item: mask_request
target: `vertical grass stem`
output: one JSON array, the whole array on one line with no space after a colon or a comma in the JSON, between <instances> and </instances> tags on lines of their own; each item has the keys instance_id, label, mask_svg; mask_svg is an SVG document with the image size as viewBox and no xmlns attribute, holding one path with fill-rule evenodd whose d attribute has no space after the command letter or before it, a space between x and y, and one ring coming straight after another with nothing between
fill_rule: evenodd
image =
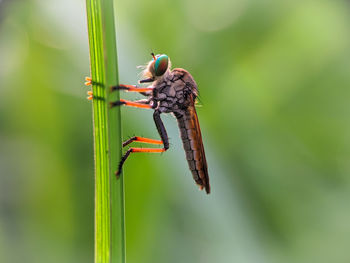
<instances>
[{"instance_id":1,"label":"vertical grass stem","mask_svg":"<svg viewBox=\"0 0 350 263\"><path fill-rule=\"evenodd\" d=\"M119 99L119 92L110 93L109 87L118 84L118 73L115 30L113 0L86 0L88 29L90 52L91 76L93 83L92 88L94 96L93 103L93 119L95 162L95 263L125 263L125 230L124 207L124 190L123 175L117 180L113 172L117 169L117 163L121 156L121 128L120 109L117 107L113 109L109 109L108 102Z\"/></svg>"}]
</instances>

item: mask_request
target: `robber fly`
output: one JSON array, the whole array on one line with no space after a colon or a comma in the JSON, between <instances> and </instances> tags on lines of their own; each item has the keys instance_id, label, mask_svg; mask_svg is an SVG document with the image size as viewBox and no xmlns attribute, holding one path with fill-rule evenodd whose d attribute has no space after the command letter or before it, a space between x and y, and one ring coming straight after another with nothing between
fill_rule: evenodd
<instances>
[{"instance_id":1,"label":"robber fly","mask_svg":"<svg viewBox=\"0 0 350 263\"><path fill-rule=\"evenodd\" d=\"M164 148L140 148L132 147L128 149L121 159L116 174L118 177L121 172L123 165L131 153L140 152L165 152L169 147L169 142L167 132L160 117L160 113L173 113L177 120L180 131L184 149L186 154L186 158L194 180L202 191L203 187L208 195L210 192L210 188L207 164L203 145L201 132L195 106L195 102L198 95L198 89L196 83L188 71L181 68L176 68L171 71L171 62L167 55L163 54L159 55L155 55L151 52L152 60L148 62L146 68L143 72L144 79L140 80L139 83L151 83L151 85L145 88L131 85L120 85L111 87L111 91L119 90L123 90L131 92L138 92L148 98L136 101L129 101L121 99L110 103L111 107L124 105L133 107L154 109L153 117L161 140L157 140L135 136L124 142L123 148L133 142L139 142L153 144L162 144Z\"/></svg>"}]
</instances>

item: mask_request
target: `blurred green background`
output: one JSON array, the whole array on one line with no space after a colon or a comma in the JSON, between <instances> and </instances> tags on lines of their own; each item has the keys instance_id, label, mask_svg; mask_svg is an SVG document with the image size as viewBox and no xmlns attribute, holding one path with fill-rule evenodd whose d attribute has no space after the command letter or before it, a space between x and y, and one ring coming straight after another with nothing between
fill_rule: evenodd
<instances>
[{"instance_id":1,"label":"blurred green background","mask_svg":"<svg viewBox=\"0 0 350 263\"><path fill-rule=\"evenodd\" d=\"M163 155L141 154L130 157L125 167L127 251L128 263L167 262L311 263L350 263L350 162L350 52L350 2L346 1L196 0L138 0L134 1L116 0L116 12L119 70L121 83L136 84L140 70L135 67L149 61L151 52L169 54L174 67L182 67L190 71L199 85L202 106L198 110L211 177L212 193L208 196L197 190L187 166L175 119L169 115L163 118L170 137L171 149ZM89 75L88 40L84 1L1 0L0 8L0 262L93 262L93 233L94 186L91 105L86 99L85 76ZM151 111L128 108L122 108L123 138L134 135L158 138ZM121 94L125 98L142 98L134 94Z\"/></svg>"}]
</instances>

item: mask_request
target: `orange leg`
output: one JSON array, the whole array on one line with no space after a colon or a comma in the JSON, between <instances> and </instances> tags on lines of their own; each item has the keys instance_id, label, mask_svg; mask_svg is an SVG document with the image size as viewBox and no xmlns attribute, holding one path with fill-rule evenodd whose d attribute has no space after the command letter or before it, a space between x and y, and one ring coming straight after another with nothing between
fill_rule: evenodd
<instances>
[{"instance_id":1,"label":"orange leg","mask_svg":"<svg viewBox=\"0 0 350 263\"><path fill-rule=\"evenodd\" d=\"M136 142L146 143L153 144L162 144L164 143L160 140L151 139L142 137L135 136L131 138L124 142L123 143L123 147L124 147L131 143L135 141Z\"/></svg>"},{"instance_id":2,"label":"orange leg","mask_svg":"<svg viewBox=\"0 0 350 263\"><path fill-rule=\"evenodd\" d=\"M131 152L146 152L153 153L151 152L156 153L164 152L167 151L163 148L137 148L133 147L128 150L132 149L131 150Z\"/></svg>"},{"instance_id":3,"label":"orange leg","mask_svg":"<svg viewBox=\"0 0 350 263\"><path fill-rule=\"evenodd\" d=\"M124 90L130 92L136 92L143 93L152 91L153 89L152 87L148 87L144 88L131 85L127 85L121 84L120 85L114 86L111 87L111 92L115 91L116 90ZM85 83L86 86L90 86L94 84L98 84L93 81L92 81L91 77L85 77L86 82ZM92 100L93 98L93 94L89 90L88 95L88 100ZM134 105L128 105L126 106L131 106L138 107ZM121 104L116 104L118 105L114 105L112 106L117 106ZM144 108L146 107L141 107Z\"/></svg>"},{"instance_id":4,"label":"orange leg","mask_svg":"<svg viewBox=\"0 0 350 263\"><path fill-rule=\"evenodd\" d=\"M162 144L164 145L163 148L135 148L133 147L128 149L127 151L122 157L119 163L118 170L116 173L117 178L121 172L123 165L127 159L130 154L134 152L155 152L153 153L165 152L168 148L169 150L169 145L168 136L163 123L160 117L160 112L157 110L154 111L153 117L158 131L161 138L161 141L157 140L140 137L136 137L136 136L130 139L123 143L123 147L129 144L134 141L143 142L143 143Z\"/></svg>"},{"instance_id":5,"label":"orange leg","mask_svg":"<svg viewBox=\"0 0 350 263\"><path fill-rule=\"evenodd\" d=\"M151 91L154 89L152 88L143 88L131 85L127 85L121 84L117 86L112 86L111 89L111 91L118 90L124 90L130 92L146 92Z\"/></svg>"},{"instance_id":6,"label":"orange leg","mask_svg":"<svg viewBox=\"0 0 350 263\"><path fill-rule=\"evenodd\" d=\"M141 103L129 101L121 99L120 100L115 102L111 102L110 105L112 107L123 105L128 106L140 108L146 108L151 109L152 107L148 104Z\"/></svg>"}]
</instances>

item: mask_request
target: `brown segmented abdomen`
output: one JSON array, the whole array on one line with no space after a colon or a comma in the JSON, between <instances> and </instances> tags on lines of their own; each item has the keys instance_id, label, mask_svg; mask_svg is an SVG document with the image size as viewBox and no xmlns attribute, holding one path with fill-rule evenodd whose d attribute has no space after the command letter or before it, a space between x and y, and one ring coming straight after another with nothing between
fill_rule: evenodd
<instances>
[{"instance_id":1,"label":"brown segmented abdomen","mask_svg":"<svg viewBox=\"0 0 350 263\"><path fill-rule=\"evenodd\" d=\"M181 138L183 142L184 149L186 153L186 157L195 182L199 185L201 189L205 188L206 191L209 195L210 191L210 187L207 164L202 139L201 132L197 115L196 111L194 106L190 106L185 110L184 114L175 114L178 124L180 130Z\"/></svg>"}]
</instances>

